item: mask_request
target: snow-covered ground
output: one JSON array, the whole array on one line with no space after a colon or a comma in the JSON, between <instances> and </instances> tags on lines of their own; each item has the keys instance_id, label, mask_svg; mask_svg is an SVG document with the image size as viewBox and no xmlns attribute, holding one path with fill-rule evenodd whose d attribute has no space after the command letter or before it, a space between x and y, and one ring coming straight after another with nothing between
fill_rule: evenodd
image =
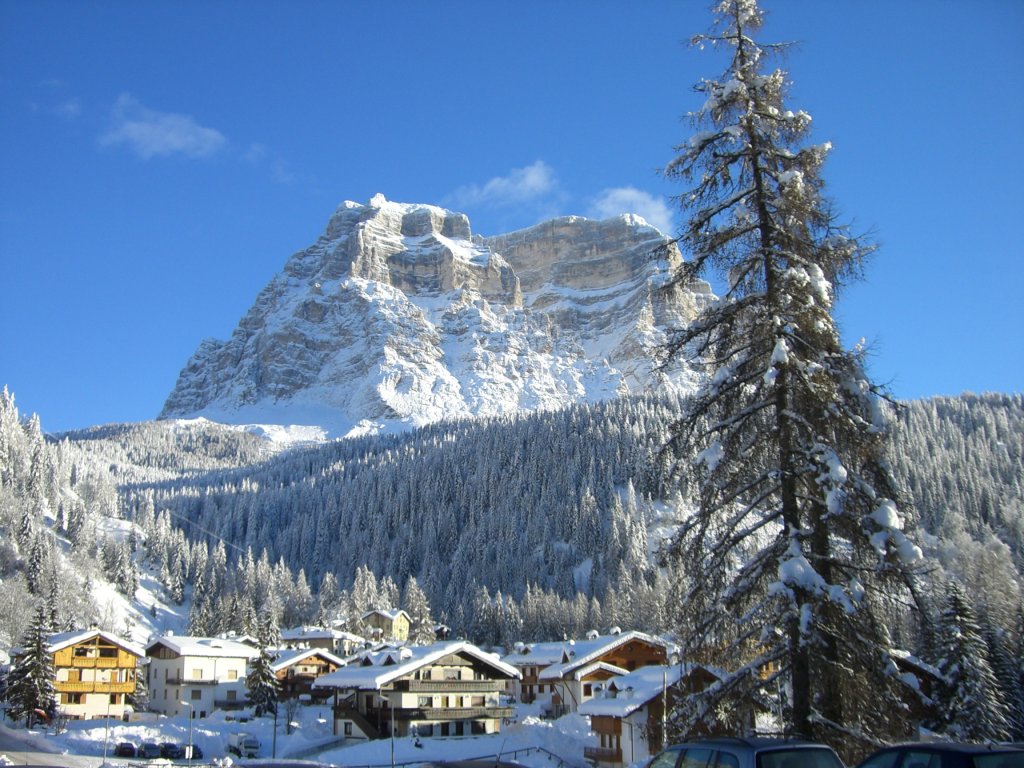
<instances>
[{"instance_id":1,"label":"snow-covered ground","mask_svg":"<svg viewBox=\"0 0 1024 768\"><path fill-rule=\"evenodd\" d=\"M557 766L587 766L583 756L584 747L598 744L585 717L569 715L554 721L540 719L531 707L521 705L519 721L505 726L500 734L472 737L422 738L419 745L410 737L343 744L332 733L329 707L308 706L300 708L295 717L293 733L287 734L283 708L279 710L275 748L273 718L256 718L241 722L219 713L192 723L192 741L203 750L203 763L225 765L231 762L257 765L275 756L339 765L390 766L394 755L394 764L480 758L516 762L528 768L553 768ZM169 717L149 715L152 719L129 723L111 720L108 727L104 720L72 721L61 734L36 732L35 741L45 738L45 742L60 752L103 758L105 738L108 758L112 759L116 744L127 741L137 745L149 741L160 743L171 741L183 746L189 743L189 722L187 717ZM242 760L229 756L227 749L229 733L244 732L257 736L261 743L258 760ZM151 760L147 764L155 765L161 761Z\"/></svg>"}]
</instances>

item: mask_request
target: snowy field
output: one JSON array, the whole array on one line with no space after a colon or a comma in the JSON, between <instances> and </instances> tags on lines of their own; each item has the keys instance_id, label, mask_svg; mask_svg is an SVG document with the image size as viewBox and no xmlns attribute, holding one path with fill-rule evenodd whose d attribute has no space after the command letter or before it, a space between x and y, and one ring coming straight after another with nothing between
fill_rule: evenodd
<instances>
[{"instance_id":1,"label":"snowy field","mask_svg":"<svg viewBox=\"0 0 1024 768\"><path fill-rule=\"evenodd\" d=\"M287 735L282 709L277 723L276 758L349 766L390 766L392 762L405 765L436 761L480 759L514 762L529 768L582 768L587 765L583 758L584 747L598 744L585 717L569 715L554 721L542 720L525 705L520 708L520 721L503 727L503 733L486 736L439 738L422 738L418 744L410 737L344 744L332 734L329 707L301 707L295 718L293 732ZM106 736L108 763L128 763L112 757L117 743L127 741L137 745L149 741L160 743L171 741L183 746L189 743L189 722L187 717L154 716L144 721L128 723L111 720L108 728L104 720L72 721L61 734L35 732L33 742L44 740L54 751L97 758L97 766L102 762ZM225 766L270 764L275 753L273 718L260 718L239 722L219 712L205 719L193 721L192 741L204 751L202 763ZM258 760L244 760L227 755L229 733L244 732L255 735L261 742ZM169 761L149 760L145 764L155 766Z\"/></svg>"}]
</instances>

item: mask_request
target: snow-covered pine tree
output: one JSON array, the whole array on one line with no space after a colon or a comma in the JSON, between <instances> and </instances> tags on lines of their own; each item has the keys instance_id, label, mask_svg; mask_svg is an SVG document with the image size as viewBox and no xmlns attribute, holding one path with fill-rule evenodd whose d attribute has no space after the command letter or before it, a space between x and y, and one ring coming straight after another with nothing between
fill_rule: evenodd
<instances>
[{"instance_id":1,"label":"snow-covered pine tree","mask_svg":"<svg viewBox=\"0 0 1024 768\"><path fill-rule=\"evenodd\" d=\"M269 642L276 633L268 614L263 614L260 618L257 632L258 648L258 655L253 661L246 679L246 687L249 693L249 700L253 707L256 716L275 713L280 691L280 684L272 669L273 659L268 649Z\"/></svg>"},{"instance_id":2,"label":"snow-covered pine tree","mask_svg":"<svg viewBox=\"0 0 1024 768\"><path fill-rule=\"evenodd\" d=\"M934 641L935 665L942 675L943 683L938 695L940 718L938 728L952 739L967 741L996 741L1008 738L1010 730L1003 693L992 670L988 649L977 618L960 586L954 581L947 585Z\"/></svg>"},{"instance_id":3,"label":"snow-covered pine tree","mask_svg":"<svg viewBox=\"0 0 1024 768\"><path fill-rule=\"evenodd\" d=\"M406 582L402 604L410 619L410 626L409 641L415 645L428 645L435 642L434 622L431 613L429 602L426 595L419 585L415 577L410 576Z\"/></svg>"},{"instance_id":4,"label":"snow-covered pine tree","mask_svg":"<svg viewBox=\"0 0 1024 768\"><path fill-rule=\"evenodd\" d=\"M16 657L7 681L5 698L8 703L8 713L13 720L25 719L28 728L32 727L41 712L45 720L51 719L55 711L57 702L54 684L55 674L52 657L48 649L50 630L46 605L40 601L23 643L22 654Z\"/></svg>"},{"instance_id":5,"label":"snow-covered pine tree","mask_svg":"<svg viewBox=\"0 0 1024 768\"><path fill-rule=\"evenodd\" d=\"M830 146L806 144L810 115L786 107L786 73L766 69L766 59L781 47L754 41L764 15L754 0L723 0L717 7L714 29L694 42L725 49L731 57L724 77L696 85L707 101L692 116L697 130L666 169L666 175L691 186L679 198L689 218L679 241L692 255L672 281L686 284L713 268L728 279L723 295L686 328L672 334L665 348L667 361L687 357L706 366L710 375L672 431L667 450L697 473L698 512L681 527L667 553L674 566L697 575L677 606L686 657L730 670L725 679L677 712L675 727L685 733L750 724L721 722L728 702L785 693L780 725L789 734L828 741L850 754L852 745L898 736L900 701L888 661L882 607L905 596L904 577L921 552L905 535L894 488L882 457L886 427L878 389L866 378L861 353L843 350L832 314L833 293L842 280L855 275L871 248L837 225L819 173Z\"/></svg>"}]
</instances>

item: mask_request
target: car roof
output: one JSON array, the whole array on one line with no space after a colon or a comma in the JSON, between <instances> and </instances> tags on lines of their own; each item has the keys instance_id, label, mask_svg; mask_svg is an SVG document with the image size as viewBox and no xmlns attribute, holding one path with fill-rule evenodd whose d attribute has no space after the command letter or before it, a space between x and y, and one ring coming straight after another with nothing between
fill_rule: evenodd
<instances>
[{"instance_id":1,"label":"car roof","mask_svg":"<svg viewBox=\"0 0 1024 768\"><path fill-rule=\"evenodd\" d=\"M935 751L954 752L968 754L995 753L1016 753L1024 751L1021 747L1013 745L966 743L951 742L909 742L893 746L878 751L891 751L895 750L902 751L914 750L921 751Z\"/></svg>"},{"instance_id":2,"label":"car roof","mask_svg":"<svg viewBox=\"0 0 1024 768\"><path fill-rule=\"evenodd\" d=\"M673 749L686 747L709 746L725 746L744 747L753 749L796 748L828 748L828 746L820 743L803 740L765 737L711 737L703 739L697 739L682 744L674 745Z\"/></svg>"}]
</instances>

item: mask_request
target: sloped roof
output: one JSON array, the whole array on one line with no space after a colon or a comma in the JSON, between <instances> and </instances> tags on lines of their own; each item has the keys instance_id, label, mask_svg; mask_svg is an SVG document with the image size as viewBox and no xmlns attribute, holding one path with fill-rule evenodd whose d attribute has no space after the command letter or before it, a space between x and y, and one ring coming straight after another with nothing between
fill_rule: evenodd
<instances>
[{"instance_id":1,"label":"sloped roof","mask_svg":"<svg viewBox=\"0 0 1024 768\"><path fill-rule=\"evenodd\" d=\"M302 662L308 658L316 656L342 668L348 662L323 649L314 648L312 649L279 649L271 652L275 657L270 669L276 673L294 664Z\"/></svg>"},{"instance_id":2,"label":"sloped roof","mask_svg":"<svg viewBox=\"0 0 1024 768\"><path fill-rule=\"evenodd\" d=\"M162 645L182 656L237 658L253 659L259 655L258 650L246 644L225 639L217 638L169 635L158 637L147 645L146 649L147 653L157 645Z\"/></svg>"},{"instance_id":3,"label":"sloped roof","mask_svg":"<svg viewBox=\"0 0 1024 768\"><path fill-rule=\"evenodd\" d=\"M625 633L575 642L570 646L566 646L566 651L561 660L552 664L540 672L538 679L548 680L566 679L573 676L577 669L590 664L604 654L630 642L639 641L667 648L667 643L661 639L636 630Z\"/></svg>"},{"instance_id":4,"label":"sloped roof","mask_svg":"<svg viewBox=\"0 0 1024 768\"><path fill-rule=\"evenodd\" d=\"M120 647L140 657L145 656L145 651L140 647L113 634L96 629L77 630L50 635L47 639L49 653L54 653L65 648L94 638L98 636L110 643Z\"/></svg>"},{"instance_id":5,"label":"sloped roof","mask_svg":"<svg viewBox=\"0 0 1024 768\"><path fill-rule=\"evenodd\" d=\"M362 615L363 619L374 614L378 614L386 618L390 621L395 621L400 615L404 615L407 620L412 621L408 613L402 609L373 609L366 612Z\"/></svg>"},{"instance_id":6,"label":"sloped roof","mask_svg":"<svg viewBox=\"0 0 1024 768\"><path fill-rule=\"evenodd\" d=\"M665 686L672 686L685 676L698 669L703 669L713 675L719 676L714 669L686 664L674 664L669 666L658 665L640 668L609 682L604 695L584 702L579 705L578 712L582 715L602 715L620 717L625 717L644 706L661 694ZM608 689L614 689L617 694L614 698L607 696Z\"/></svg>"},{"instance_id":7,"label":"sloped roof","mask_svg":"<svg viewBox=\"0 0 1024 768\"><path fill-rule=\"evenodd\" d=\"M511 678L520 678L519 671L490 654L465 641L458 641L424 646L407 647L383 653L365 655L362 663L357 662L316 679L312 686L316 688L326 688L378 690L389 683L410 674L423 667L435 663L446 656L456 654L464 654L487 665L501 675Z\"/></svg>"},{"instance_id":8,"label":"sloped roof","mask_svg":"<svg viewBox=\"0 0 1024 768\"><path fill-rule=\"evenodd\" d=\"M571 648L570 641L556 641L552 642L531 643L524 646L519 650L504 656L503 661L514 666L542 666L561 662L567 648Z\"/></svg>"}]
</instances>

